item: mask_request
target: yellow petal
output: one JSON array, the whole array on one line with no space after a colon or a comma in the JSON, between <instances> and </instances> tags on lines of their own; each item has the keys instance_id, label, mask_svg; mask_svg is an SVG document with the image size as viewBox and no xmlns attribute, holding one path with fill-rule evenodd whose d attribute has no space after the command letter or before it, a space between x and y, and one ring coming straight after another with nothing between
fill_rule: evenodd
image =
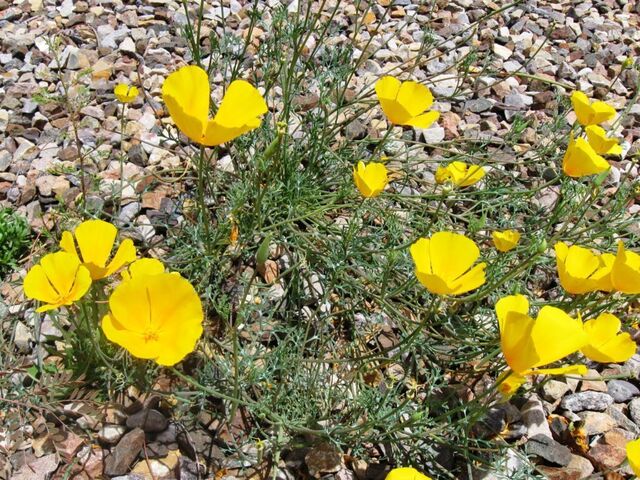
<instances>
[{"instance_id":1,"label":"yellow petal","mask_svg":"<svg viewBox=\"0 0 640 480\"><path fill-rule=\"evenodd\" d=\"M50 304L55 304L58 300L60 296L58 292L53 287L49 281L45 272L41 265L34 265L28 272L24 279L23 288L25 294L27 298L34 299Z\"/></svg>"},{"instance_id":2,"label":"yellow petal","mask_svg":"<svg viewBox=\"0 0 640 480\"><path fill-rule=\"evenodd\" d=\"M64 231L62 234L61 239L59 244L63 251L72 254L77 258L79 263L81 263L81 259L78 255L72 233L68 231Z\"/></svg>"},{"instance_id":3,"label":"yellow petal","mask_svg":"<svg viewBox=\"0 0 640 480\"><path fill-rule=\"evenodd\" d=\"M409 114L413 118L421 114L431 107L433 103L433 96L429 88L419 83L412 81L406 81L401 84L397 94L396 100Z\"/></svg>"},{"instance_id":4,"label":"yellow petal","mask_svg":"<svg viewBox=\"0 0 640 480\"><path fill-rule=\"evenodd\" d=\"M127 270L122 272L122 277L126 280L139 276L148 275L154 275L164 273L165 269L164 265L159 260L151 258L142 258L131 263Z\"/></svg>"},{"instance_id":5,"label":"yellow petal","mask_svg":"<svg viewBox=\"0 0 640 480\"><path fill-rule=\"evenodd\" d=\"M388 182L388 173L384 164L375 162L371 162L365 166L363 162L359 162L356 169L354 169L354 180L359 190L364 197L374 197L380 194L386 186Z\"/></svg>"},{"instance_id":6,"label":"yellow petal","mask_svg":"<svg viewBox=\"0 0 640 480\"><path fill-rule=\"evenodd\" d=\"M267 105L258 90L249 83L243 80L237 80L232 82L226 92L219 109L214 119L207 122L202 143L209 146L218 145L229 141L260 126L261 122L261 116L268 111Z\"/></svg>"},{"instance_id":7,"label":"yellow petal","mask_svg":"<svg viewBox=\"0 0 640 480\"><path fill-rule=\"evenodd\" d=\"M604 129L596 125L591 125L584 128L587 135L588 142L597 154L603 155L601 154L619 155L622 151L617 138L607 137L606 132Z\"/></svg>"},{"instance_id":8,"label":"yellow petal","mask_svg":"<svg viewBox=\"0 0 640 480\"><path fill-rule=\"evenodd\" d=\"M535 322L528 314L528 302L525 296L519 295L502 297L496 304L495 308L499 323L500 332L501 348L506 361L513 371L518 374L522 374L536 365L540 359L532 339L532 332Z\"/></svg>"},{"instance_id":9,"label":"yellow petal","mask_svg":"<svg viewBox=\"0 0 640 480\"><path fill-rule=\"evenodd\" d=\"M431 479L414 468L404 467L392 469L387 475L385 480L431 480Z\"/></svg>"},{"instance_id":10,"label":"yellow petal","mask_svg":"<svg viewBox=\"0 0 640 480\"><path fill-rule=\"evenodd\" d=\"M626 445L626 450L628 462L636 476L640 476L640 439L639 439L628 442Z\"/></svg>"},{"instance_id":11,"label":"yellow petal","mask_svg":"<svg viewBox=\"0 0 640 480\"><path fill-rule=\"evenodd\" d=\"M104 276L107 277L114 273L124 266L132 262L136 259L136 250L132 240L130 239L124 239L121 243L113 258L107 267Z\"/></svg>"},{"instance_id":12,"label":"yellow petal","mask_svg":"<svg viewBox=\"0 0 640 480\"><path fill-rule=\"evenodd\" d=\"M76 280L76 276L80 265L76 258L73 255L66 252L58 252L46 255L42 258L40 263L48 280L61 297L67 297L72 289Z\"/></svg>"},{"instance_id":13,"label":"yellow petal","mask_svg":"<svg viewBox=\"0 0 640 480\"><path fill-rule=\"evenodd\" d=\"M119 101L123 103L129 103L133 101L138 96L139 92L137 87L121 83L116 86L114 90L114 94Z\"/></svg>"},{"instance_id":14,"label":"yellow petal","mask_svg":"<svg viewBox=\"0 0 640 480\"><path fill-rule=\"evenodd\" d=\"M625 249L622 241L618 242L618 250L611 272L611 279L613 287L620 292L628 294L640 294L640 255Z\"/></svg>"},{"instance_id":15,"label":"yellow petal","mask_svg":"<svg viewBox=\"0 0 640 480\"><path fill-rule=\"evenodd\" d=\"M139 277L123 282L115 288L109 299L109 305L111 314L125 330L143 335L150 330L152 321L147 289L146 282L142 281L147 277Z\"/></svg>"},{"instance_id":16,"label":"yellow petal","mask_svg":"<svg viewBox=\"0 0 640 480\"><path fill-rule=\"evenodd\" d=\"M89 270L85 266L79 265L74 284L72 288L69 292L66 298L66 304L70 304L78 300L84 296L89 289L92 283L92 281Z\"/></svg>"},{"instance_id":17,"label":"yellow petal","mask_svg":"<svg viewBox=\"0 0 640 480\"><path fill-rule=\"evenodd\" d=\"M476 244L470 239L463 235L451 232L437 232L431 236L429 245L430 251L430 257L432 272L446 281L451 281L457 279L470 269L479 256L480 252Z\"/></svg>"},{"instance_id":18,"label":"yellow petal","mask_svg":"<svg viewBox=\"0 0 640 480\"><path fill-rule=\"evenodd\" d=\"M618 334L621 326L620 320L612 314L606 313L602 313L597 318L585 322L584 329L589 339L588 344L583 347L581 351L586 356L592 360L603 363L612 363L625 362L635 354L636 350L636 345L628 333Z\"/></svg>"},{"instance_id":19,"label":"yellow petal","mask_svg":"<svg viewBox=\"0 0 640 480\"><path fill-rule=\"evenodd\" d=\"M571 96L571 100L573 108L576 114L578 120L581 125L588 125L592 124L592 110L590 106L590 102L587 96L582 92L578 91L574 91Z\"/></svg>"},{"instance_id":20,"label":"yellow petal","mask_svg":"<svg viewBox=\"0 0 640 480\"><path fill-rule=\"evenodd\" d=\"M543 306L539 313L531 333L532 340L540 359L534 366L537 367L544 366L559 360L579 350L587 343L588 339L580 320L571 317L563 311L555 307L549 306Z\"/></svg>"},{"instance_id":21,"label":"yellow petal","mask_svg":"<svg viewBox=\"0 0 640 480\"><path fill-rule=\"evenodd\" d=\"M408 120L404 125L412 126L417 128L426 129L428 128L440 118L440 112L436 111L430 111L419 115L418 115Z\"/></svg>"},{"instance_id":22,"label":"yellow petal","mask_svg":"<svg viewBox=\"0 0 640 480\"><path fill-rule=\"evenodd\" d=\"M451 295L459 295L468 292L477 288L484 284L486 280L485 273L486 263L482 262L476 265L464 274L451 283L452 289Z\"/></svg>"},{"instance_id":23,"label":"yellow petal","mask_svg":"<svg viewBox=\"0 0 640 480\"><path fill-rule=\"evenodd\" d=\"M385 115L393 124L400 125L411 119L411 115L403 106L398 103L396 99L402 83L396 78L389 76L385 76L378 80L375 85L375 88L378 100Z\"/></svg>"},{"instance_id":24,"label":"yellow petal","mask_svg":"<svg viewBox=\"0 0 640 480\"><path fill-rule=\"evenodd\" d=\"M410 246L410 253L414 262L417 271L428 274L432 272L431 266L430 249L430 240L426 238L420 238Z\"/></svg>"},{"instance_id":25,"label":"yellow petal","mask_svg":"<svg viewBox=\"0 0 640 480\"><path fill-rule=\"evenodd\" d=\"M566 175L573 177L579 177L592 175L607 171L610 167L609 163L594 150L584 138L570 139L569 145L563 159L563 170Z\"/></svg>"},{"instance_id":26,"label":"yellow petal","mask_svg":"<svg viewBox=\"0 0 640 480\"><path fill-rule=\"evenodd\" d=\"M517 392L517 391L527 380L525 376L517 374L513 372L507 372L502 373L497 380L498 389L503 396L508 399Z\"/></svg>"},{"instance_id":27,"label":"yellow petal","mask_svg":"<svg viewBox=\"0 0 640 480\"><path fill-rule=\"evenodd\" d=\"M439 183L444 183L445 181L449 181L458 186L464 187L472 185L480 180L484 177L485 173L482 167L475 165L470 166L463 162L459 161L454 161L442 170L443 167L439 167L436 173L436 181Z\"/></svg>"},{"instance_id":28,"label":"yellow petal","mask_svg":"<svg viewBox=\"0 0 640 480\"><path fill-rule=\"evenodd\" d=\"M197 66L185 66L168 76L163 83L162 90L163 99L172 118L178 128L188 137L195 142L202 143L204 131L208 121L210 98L210 89L208 75L203 69Z\"/></svg>"},{"instance_id":29,"label":"yellow petal","mask_svg":"<svg viewBox=\"0 0 640 480\"><path fill-rule=\"evenodd\" d=\"M604 102L598 101L591 103L587 96L583 92L573 91L571 98L572 104L578 120L583 126L596 125L611 119L615 116L616 112L615 109Z\"/></svg>"},{"instance_id":30,"label":"yellow petal","mask_svg":"<svg viewBox=\"0 0 640 480\"><path fill-rule=\"evenodd\" d=\"M377 98L385 115L393 124L414 126L420 128L427 128L440 117L438 112L432 112L424 113L433 104L433 96L427 87L419 83L412 81L401 82L396 78L389 76L385 76L377 81L375 87Z\"/></svg>"},{"instance_id":31,"label":"yellow petal","mask_svg":"<svg viewBox=\"0 0 640 480\"><path fill-rule=\"evenodd\" d=\"M568 292L574 294L582 294L599 290L606 291L612 291L611 272L614 260L612 254L597 254L588 249L575 245L568 247L565 243L560 242L555 245L558 274L562 287Z\"/></svg>"},{"instance_id":32,"label":"yellow petal","mask_svg":"<svg viewBox=\"0 0 640 480\"><path fill-rule=\"evenodd\" d=\"M497 250L501 252L507 252L511 250L516 247L520 239L520 233L514 230L506 230L504 231L496 231L492 232L492 236L493 242Z\"/></svg>"},{"instance_id":33,"label":"yellow petal","mask_svg":"<svg viewBox=\"0 0 640 480\"><path fill-rule=\"evenodd\" d=\"M605 102L601 101L596 101L591 104L591 107L593 112L592 123L599 124L605 122L614 118L616 114L616 110Z\"/></svg>"},{"instance_id":34,"label":"yellow petal","mask_svg":"<svg viewBox=\"0 0 640 480\"><path fill-rule=\"evenodd\" d=\"M156 341L149 341L145 339L144 335L121 327L111 314L106 314L101 321L101 327L107 339L119 345L129 351L135 357L145 359L152 359L161 354L162 346Z\"/></svg>"},{"instance_id":35,"label":"yellow petal","mask_svg":"<svg viewBox=\"0 0 640 480\"><path fill-rule=\"evenodd\" d=\"M89 270L94 280L105 277L105 266L112 250L117 233L116 227L109 223L101 220L90 220L82 223L75 229L75 237L79 248L82 261Z\"/></svg>"}]
</instances>

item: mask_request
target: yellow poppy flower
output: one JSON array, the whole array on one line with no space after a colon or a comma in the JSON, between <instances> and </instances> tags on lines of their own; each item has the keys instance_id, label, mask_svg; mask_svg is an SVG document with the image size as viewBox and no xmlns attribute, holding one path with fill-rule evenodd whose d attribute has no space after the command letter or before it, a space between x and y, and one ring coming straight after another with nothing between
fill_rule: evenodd
<instances>
[{"instance_id":1,"label":"yellow poppy flower","mask_svg":"<svg viewBox=\"0 0 640 480\"><path fill-rule=\"evenodd\" d=\"M101 220L89 220L80 224L75 230L74 234L68 231L63 232L59 246L65 251L75 256L89 271L93 280L101 279L109 276L136 259L136 252L132 239L126 239L122 241L111 261L107 264L116 239L117 231L116 227L109 223ZM76 241L80 254L76 248Z\"/></svg>"},{"instance_id":2,"label":"yellow poppy flower","mask_svg":"<svg viewBox=\"0 0 640 480\"><path fill-rule=\"evenodd\" d=\"M616 110L605 102L601 101L597 101L591 102L584 92L574 91L571 96L571 101L579 123L584 126L595 125L599 124L614 118L616 114Z\"/></svg>"},{"instance_id":3,"label":"yellow poppy flower","mask_svg":"<svg viewBox=\"0 0 640 480\"><path fill-rule=\"evenodd\" d=\"M134 357L153 360L162 365L170 366L182 360L186 355L194 350L197 341L202 333L203 312L201 302L196 292L190 283L178 274L165 273L150 275L134 275L130 280L124 281L115 288L109 299L110 312L103 317L101 324L106 338L128 350Z\"/></svg>"},{"instance_id":4,"label":"yellow poppy flower","mask_svg":"<svg viewBox=\"0 0 640 480\"><path fill-rule=\"evenodd\" d=\"M626 250L622 241L619 241L617 254L611 271L611 279L613 287L618 291L627 294L640 294L640 256L636 253Z\"/></svg>"},{"instance_id":5,"label":"yellow poppy flower","mask_svg":"<svg viewBox=\"0 0 640 480\"><path fill-rule=\"evenodd\" d=\"M120 83L115 87L114 92L115 95L118 100L123 103L129 103L133 102L139 93L137 87L128 85L123 83Z\"/></svg>"},{"instance_id":6,"label":"yellow poppy flower","mask_svg":"<svg viewBox=\"0 0 640 480\"><path fill-rule=\"evenodd\" d=\"M576 178L600 173L608 170L610 166L606 159L599 155L589 143L583 138L574 139L572 136L563 159L563 170L566 175Z\"/></svg>"},{"instance_id":7,"label":"yellow poppy flower","mask_svg":"<svg viewBox=\"0 0 640 480\"><path fill-rule=\"evenodd\" d=\"M473 266L480 254L478 247L472 240L461 234L449 232L437 232L428 239L423 237L410 246L410 252L414 262L416 275L421 284L430 292L442 295L459 295L477 288L485 283L485 262Z\"/></svg>"},{"instance_id":8,"label":"yellow poppy flower","mask_svg":"<svg viewBox=\"0 0 640 480\"><path fill-rule=\"evenodd\" d=\"M417 470L413 468L405 467L392 469L385 478L385 480L431 480L431 478L421 473Z\"/></svg>"},{"instance_id":9,"label":"yellow poppy flower","mask_svg":"<svg viewBox=\"0 0 640 480\"><path fill-rule=\"evenodd\" d=\"M588 142L597 154L602 155L620 155L623 150L617 138L607 136L606 132L602 127L595 125L591 125L584 128L587 136Z\"/></svg>"},{"instance_id":10,"label":"yellow poppy flower","mask_svg":"<svg viewBox=\"0 0 640 480\"><path fill-rule=\"evenodd\" d=\"M521 374L517 374L510 371L506 371L501 374L497 381L498 385L498 389L502 395L508 398L512 396L527 380L526 376L545 375L551 375L555 376L566 375L585 375L588 370L586 365L570 365L561 367L544 369L533 369L525 371Z\"/></svg>"},{"instance_id":11,"label":"yellow poppy flower","mask_svg":"<svg viewBox=\"0 0 640 480\"><path fill-rule=\"evenodd\" d=\"M122 271L121 275L124 280L130 280L131 278L146 275L154 275L164 273L165 269L164 265L159 260L151 258L142 258L131 263L127 269Z\"/></svg>"},{"instance_id":12,"label":"yellow poppy flower","mask_svg":"<svg viewBox=\"0 0 640 480\"><path fill-rule=\"evenodd\" d=\"M25 277L23 285L24 293L28 298L38 300L46 304L36 310L42 312L60 307L64 305L70 305L84 296L90 287L92 282L88 269L81 265L77 257L65 252L57 252L43 256L39 264L31 268Z\"/></svg>"},{"instance_id":13,"label":"yellow poppy flower","mask_svg":"<svg viewBox=\"0 0 640 480\"><path fill-rule=\"evenodd\" d=\"M372 162L366 165L361 160L354 169L353 174L354 181L358 189L363 196L368 198L377 196L383 191L388 182L388 173L384 164L380 163Z\"/></svg>"},{"instance_id":14,"label":"yellow poppy flower","mask_svg":"<svg viewBox=\"0 0 640 480\"><path fill-rule=\"evenodd\" d=\"M476 183L484 177L485 173L484 169L482 167L475 165L469 165L460 161L454 161L445 167L441 166L437 168L435 176L436 182L439 184L450 182L459 187L464 187L472 185Z\"/></svg>"},{"instance_id":15,"label":"yellow poppy flower","mask_svg":"<svg viewBox=\"0 0 640 480\"><path fill-rule=\"evenodd\" d=\"M602 313L597 318L585 322L584 329L588 337L588 344L583 347L581 351L587 357L592 360L603 363L614 363L625 362L635 354L636 350L636 344L628 333L619 333L621 326L621 322L617 317L609 313Z\"/></svg>"},{"instance_id":16,"label":"yellow poppy flower","mask_svg":"<svg viewBox=\"0 0 640 480\"><path fill-rule=\"evenodd\" d=\"M163 99L173 120L181 131L192 140L206 146L220 145L231 140L260 126L261 116L268 111L267 104L257 89L245 80L235 80L229 86L214 118L209 119L210 89L208 74L199 66L185 66L168 76L162 86Z\"/></svg>"},{"instance_id":17,"label":"yellow poppy flower","mask_svg":"<svg viewBox=\"0 0 640 480\"><path fill-rule=\"evenodd\" d=\"M497 250L501 252L507 252L511 250L516 247L520 239L520 233L514 230L506 230L502 231L493 231L492 236L493 242Z\"/></svg>"},{"instance_id":18,"label":"yellow poppy flower","mask_svg":"<svg viewBox=\"0 0 640 480\"><path fill-rule=\"evenodd\" d=\"M558 274L561 286L568 292L574 294L582 294L597 291L609 292L613 290L611 273L615 258L614 254L606 253L595 253L586 248L575 245L570 247L563 242L559 242L554 245Z\"/></svg>"},{"instance_id":19,"label":"yellow poppy flower","mask_svg":"<svg viewBox=\"0 0 640 480\"><path fill-rule=\"evenodd\" d=\"M531 373L533 369L555 362L577 351L587 343L587 337L580 320L571 317L563 311L555 307L545 306L541 308L535 320L528 315L529 305L527 298L522 295L514 295L501 298L495 306L499 327L502 352L509 367L517 374L523 376Z\"/></svg>"},{"instance_id":20,"label":"yellow poppy flower","mask_svg":"<svg viewBox=\"0 0 640 480\"><path fill-rule=\"evenodd\" d=\"M423 129L429 128L439 117L440 113L436 111L425 112L433 105L433 96L428 87L413 81L402 81L390 76L384 76L376 82L375 89L378 100L385 115L392 124L411 126Z\"/></svg>"},{"instance_id":21,"label":"yellow poppy flower","mask_svg":"<svg viewBox=\"0 0 640 480\"><path fill-rule=\"evenodd\" d=\"M640 438L635 440L631 441L626 444L626 450L628 462L636 476L640 477Z\"/></svg>"}]
</instances>

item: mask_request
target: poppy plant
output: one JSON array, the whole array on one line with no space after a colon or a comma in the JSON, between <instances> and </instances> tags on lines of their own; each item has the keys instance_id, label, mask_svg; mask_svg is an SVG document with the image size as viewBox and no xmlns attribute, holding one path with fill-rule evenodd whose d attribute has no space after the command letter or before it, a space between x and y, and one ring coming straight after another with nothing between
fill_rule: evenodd
<instances>
[{"instance_id":1,"label":"poppy plant","mask_svg":"<svg viewBox=\"0 0 640 480\"><path fill-rule=\"evenodd\" d=\"M559 242L554 245L558 274L560 283L565 290L572 294L582 294L597 291L604 291L609 292L613 290L611 273L615 258L613 254L605 253L595 253L588 249L577 245L569 246L563 242Z\"/></svg>"},{"instance_id":2,"label":"poppy plant","mask_svg":"<svg viewBox=\"0 0 640 480\"><path fill-rule=\"evenodd\" d=\"M588 343L582 347L582 353L587 357L592 360L603 363L614 363L625 362L635 354L636 350L636 344L628 333L619 333L621 326L620 320L615 316L609 313L602 313L595 319L590 320L584 323L584 329L588 337Z\"/></svg>"},{"instance_id":3,"label":"poppy plant","mask_svg":"<svg viewBox=\"0 0 640 480\"><path fill-rule=\"evenodd\" d=\"M507 252L511 250L516 247L520 239L520 233L514 230L506 230L502 231L493 231L492 236L493 242L497 250L501 252Z\"/></svg>"},{"instance_id":4,"label":"poppy plant","mask_svg":"<svg viewBox=\"0 0 640 480\"><path fill-rule=\"evenodd\" d=\"M177 273L134 274L115 288L109 299L109 313L103 317L101 324L106 338L128 350L134 357L153 360L161 365L170 366L182 360L186 355L194 350L197 341L202 333L203 312L201 302L192 285Z\"/></svg>"},{"instance_id":5,"label":"poppy plant","mask_svg":"<svg viewBox=\"0 0 640 480\"><path fill-rule=\"evenodd\" d=\"M429 238L421 238L411 245L410 252L415 264L415 272L418 279L425 288L432 293L443 295L459 295L479 287L485 283L485 262L474 265L480 254L478 247L472 240L461 234L449 232L437 232Z\"/></svg>"},{"instance_id":6,"label":"poppy plant","mask_svg":"<svg viewBox=\"0 0 640 480\"><path fill-rule=\"evenodd\" d=\"M469 165L460 161L454 161L445 167L441 166L437 168L435 176L436 182L440 184L450 182L455 185L461 187L471 186L479 181L484 177L485 173L484 169L482 167L475 165Z\"/></svg>"},{"instance_id":7,"label":"poppy plant","mask_svg":"<svg viewBox=\"0 0 640 480\"><path fill-rule=\"evenodd\" d=\"M611 279L613 287L618 291L627 294L640 294L640 255L625 249L623 242L619 240L617 253L611 272Z\"/></svg>"},{"instance_id":8,"label":"poppy plant","mask_svg":"<svg viewBox=\"0 0 640 480\"><path fill-rule=\"evenodd\" d=\"M374 197L380 194L384 189L388 182L388 173L385 164L373 162L365 165L361 160L353 170L353 176L356 186L362 195L367 198Z\"/></svg>"},{"instance_id":9,"label":"poppy plant","mask_svg":"<svg viewBox=\"0 0 640 480\"><path fill-rule=\"evenodd\" d=\"M576 138L571 137L567 149L563 158L563 171L568 176L576 178L597 174L609 170L610 166L606 159L599 155L594 148L590 145L588 141L583 138Z\"/></svg>"},{"instance_id":10,"label":"poppy plant","mask_svg":"<svg viewBox=\"0 0 640 480\"><path fill-rule=\"evenodd\" d=\"M571 96L571 101L579 123L584 126L595 125L605 122L615 117L616 111L613 107L602 101L597 101L591 102L584 92L574 91Z\"/></svg>"},{"instance_id":11,"label":"poppy plant","mask_svg":"<svg viewBox=\"0 0 640 480\"><path fill-rule=\"evenodd\" d=\"M133 102L139 93L137 87L121 83L115 87L114 92L115 97L122 103L129 103Z\"/></svg>"},{"instance_id":12,"label":"poppy plant","mask_svg":"<svg viewBox=\"0 0 640 480\"><path fill-rule=\"evenodd\" d=\"M89 271L93 280L98 280L109 276L136 259L136 252L132 239L126 239L122 241L111 261L109 260L117 234L116 226L101 220L88 220L78 226L73 234L68 231L63 232L59 246L65 251L75 256Z\"/></svg>"},{"instance_id":13,"label":"poppy plant","mask_svg":"<svg viewBox=\"0 0 640 480\"><path fill-rule=\"evenodd\" d=\"M80 264L76 256L65 252L56 252L44 256L38 264L31 268L25 277L23 287L25 295L29 298L38 300L46 304L37 309L38 313L58 308L64 305L70 305L84 296L90 287L92 282L89 270Z\"/></svg>"},{"instance_id":14,"label":"poppy plant","mask_svg":"<svg viewBox=\"0 0 640 480\"><path fill-rule=\"evenodd\" d=\"M392 469L385 478L385 480L431 480L431 478L423 474L414 468L406 467Z\"/></svg>"},{"instance_id":15,"label":"poppy plant","mask_svg":"<svg viewBox=\"0 0 640 480\"><path fill-rule=\"evenodd\" d=\"M428 87L413 81L401 81L391 76L384 76L376 82L375 89L378 100L385 115L392 124L411 126L423 129L429 128L439 118L440 113L436 111L426 111L433 105L433 96Z\"/></svg>"},{"instance_id":16,"label":"poppy plant","mask_svg":"<svg viewBox=\"0 0 640 480\"><path fill-rule=\"evenodd\" d=\"M260 126L261 116L268 112L267 104L257 89L245 80L235 80L228 87L218 110L213 119L209 118L210 98L210 88L208 74L199 66L185 66L168 76L162 86L163 99L171 117L179 129L193 141L206 146L220 145L231 140Z\"/></svg>"},{"instance_id":17,"label":"poppy plant","mask_svg":"<svg viewBox=\"0 0 640 480\"><path fill-rule=\"evenodd\" d=\"M603 128L596 125L591 125L584 128L587 136L588 142L597 154L602 155L620 155L623 150L617 138L612 137L608 137L605 130Z\"/></svg>"}]
</instances>

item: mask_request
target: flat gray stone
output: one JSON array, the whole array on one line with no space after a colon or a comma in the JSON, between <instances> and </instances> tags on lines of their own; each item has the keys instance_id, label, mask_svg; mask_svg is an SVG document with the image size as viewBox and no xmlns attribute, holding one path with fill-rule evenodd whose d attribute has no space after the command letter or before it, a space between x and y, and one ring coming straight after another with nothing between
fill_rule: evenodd
<instances>
[{"instance_id":1,"label":"flat gray stone","mask_svg":"<svg viewBox=\"0 0 640 480\"><path fill-rule=\"evenodd\" d=\"M564 409L574 412L578 412L586 410L597 411L603 411L614 402L612 397L607 393L591 391L585 391L572 394L563 398L560 405Z\"/></svg>"}]
</instances>

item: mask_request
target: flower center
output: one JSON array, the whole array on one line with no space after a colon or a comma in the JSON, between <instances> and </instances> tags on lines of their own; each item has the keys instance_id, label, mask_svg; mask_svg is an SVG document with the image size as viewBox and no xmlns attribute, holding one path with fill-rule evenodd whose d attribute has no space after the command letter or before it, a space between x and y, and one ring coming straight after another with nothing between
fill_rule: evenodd
<instances>
[{"instance_id":1,"label":"flower center","mask_svg":"<svg viewBox=\"0 0 640 480\"><path fill-rule=\"evenodd\" d=\"M155 331L149 331L151 330L147 331L143 334L143 340L147 343L151 342L152 341L157 341L159 340L158 333Z\"/></svg>"}]
</instances>

